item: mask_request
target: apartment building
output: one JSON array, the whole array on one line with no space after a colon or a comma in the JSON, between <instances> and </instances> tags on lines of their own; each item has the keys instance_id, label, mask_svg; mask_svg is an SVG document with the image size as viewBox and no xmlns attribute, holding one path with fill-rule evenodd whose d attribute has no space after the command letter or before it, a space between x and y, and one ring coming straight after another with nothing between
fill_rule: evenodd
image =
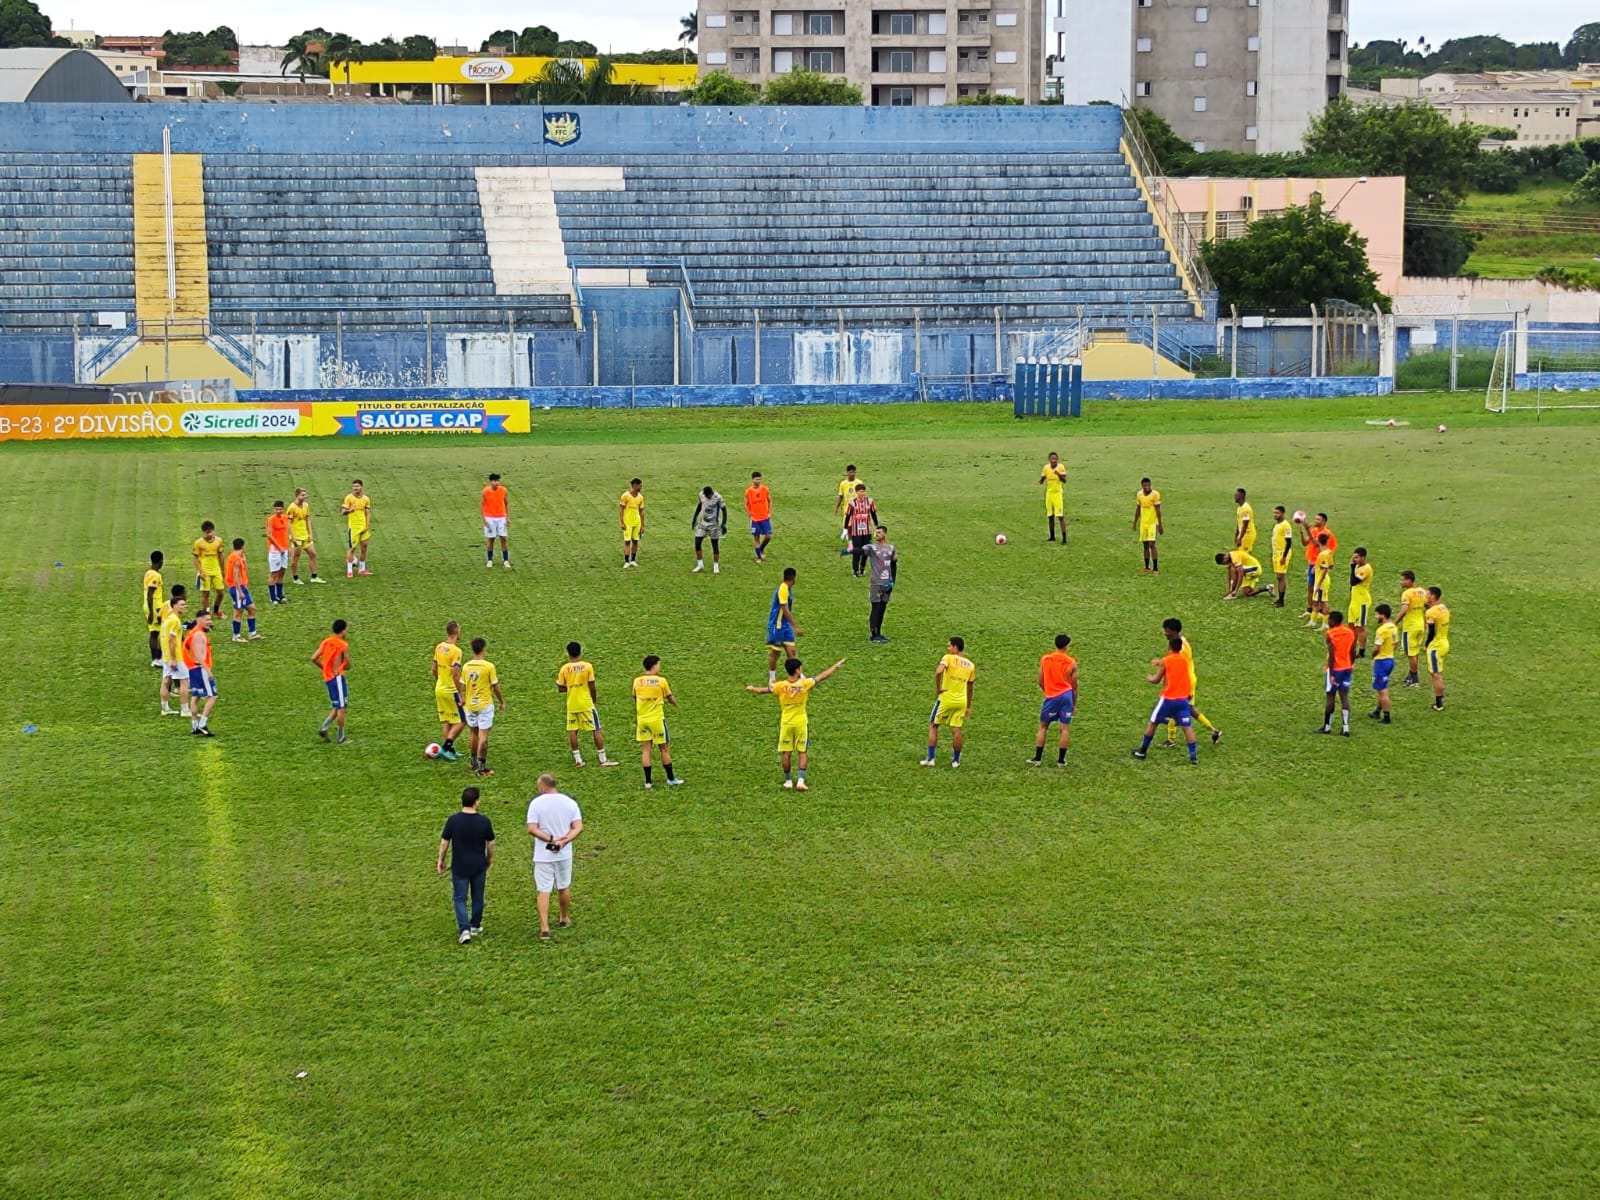
<instances>
[{"instance_id":1,"label":"apartment building","mask_svg":"<svg viewBox=\"0 0 1600 1200\"><path fill-rule=\"evenodd\" d=\"M700 0L698 53L701 74L724 70L757 86L786 71L806 69L843 77L861 89L865 103L887 107L953 104L959 97L987 94L1012 96L1031 104L1040 100L1043 73L1042 8L1038 0L957 0L945 6L918 0L819 0L801 8L792 0L769 4L756 0Z\"/></svg>"},{"instance_id":2,"label":"apartment building","mask_svg":"<svg viewBox=\"0 0 1600 1200\"><path fill-rule=\"evenodd\" d=\"M1345 91L1348 77L1347 0L1049 0L1052 11L1053 55L1052 74L1066 104L1124 101L1155 110L1198 149L1271 153L1298 150L1308 121Z\"/></svg>"}]
</instances>

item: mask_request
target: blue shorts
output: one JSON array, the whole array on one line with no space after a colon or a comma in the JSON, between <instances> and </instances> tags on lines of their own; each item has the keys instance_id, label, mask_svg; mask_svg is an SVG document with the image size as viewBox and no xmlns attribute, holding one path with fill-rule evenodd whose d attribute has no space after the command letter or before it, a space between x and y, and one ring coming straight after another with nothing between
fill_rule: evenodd
<instances>
[{"instance_id":1,"label":"blue shorts","mask_svg":"<svg viewBox=\"0 0 1600 1200\"><path fill-rule=\"evenodd\" d=\"M1325 671L1327 693L1342 692L1349 692L1352 686L1353 674L1353 668Z\"/></svg>"},{"instance_id":2,"label":"blue shorts","mask_svg":"<svg viewBox=\"0 0 1600 1200\"><path fill-rule=\"evenodd\" d=\"M781 648L787 645L793 645L796 641L792 624L787 623L776 626L769 626L767 638L767 646L775 648Z\"/></svg>"},{"instance_id":3,"label":"blue shorts","mask_svg":"<svg viewBox=\"0 0 1600 1200\"><path fill-rule=\"evenodd\" d=\"M246 609L254 605L248 586L235 586L229 588L230 599L234 610Z\"/></svg>"},{"instance_id":4,"label":"blue shorts","mask_svg":"<svg viewBox=\"0 0 1600 1200\"><path fill-rule=\"evenodd\" d=\"M1191 728L1192 722L1190 701L1186 698L1174 699L1162 698L1157 704L1151 715L1150 721L1153 725L1171 721L1184 728Z\"/></svg>"},{"instance_id":5,"label":"blue shorts","mask_svg":"<svg viewBox=\"0 0 1600 1200\"><path fill-rule=\"evenodd\" d=\"M765 519L761 520L751 520L750 527L752 535L769 536L772 534L772 524L770 519Z\"/></svg>"},{"instance_id":6,"label":"blue shorts","mask_svg":"<svg viewBox=\"0 0 1600 1200\"><path fill-rule=\"evenodd\" d=\"M1314 563L1307 565L1306 577L1307 587L1314 586L1316 569Z\"/></svg>"},{"instance_id":7,"label":"blue shorts","mask_svg":"<svg viewBox=\"0 0 1600 1200\"><path fill-rule=\"evenodd\" d=\"M1372 660L1372 690L1379 692L1388 690L1390 677L1394 669L1396 661L1394 658Z\"/></svg>"},{"instance_id":8,"label":"blue shorts","mask_svg":"<svg viewBox=\"0 0 1600 1200\"><path fill-rule=\"evenodd\" d=\"M1046 725L1056 721L1064 725L1070 724L1074 713L1075 699L1075 691L1069 690L1058 695L1046 698L1040 710L1039 723Z\"/></svg>"},{"instance_id":9,"label":"blue shorts","mask_svg":"<svg viewBox=\"0 0 1600 1200\"><path fill-rule=\"evenodd\" d=\"M331 680L325 681L330 701L331 707L335 709L343 709L347 706L348 698L348 689L346 677L341 674Z\"/></svg>"},{"instance_id":10,"label":"blue shorts","mask_svg":"<svg viewBox=\"0 0 1600 1200\"><path fill-rule=\"evenodd\" d=\"M189 689L192 696L213 697L217 695L216 681L209 671L201 667L189 668Z\"/></svg>"}]
</instances>

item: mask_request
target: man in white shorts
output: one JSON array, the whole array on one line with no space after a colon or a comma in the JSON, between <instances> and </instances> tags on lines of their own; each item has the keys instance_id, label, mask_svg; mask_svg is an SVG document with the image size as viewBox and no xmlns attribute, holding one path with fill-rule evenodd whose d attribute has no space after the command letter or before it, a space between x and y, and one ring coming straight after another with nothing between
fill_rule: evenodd
<instances>
[{"instance_id":1,"label":"man in white shorts","mask_svg":"<svg viewBox=\"0 0 1600 1200\"><path fill-rule=\"evenodd\" d=\"M159 632L163 679L160 692L162 715L190 714L189 674L182 660L181 644L185 633L184 620L187 611L186 588L179 584L172 587L171 596ZM175 690L179 699L179 707L172 710L168 701Z\"/></svg>"},{"instance_id":2,"label":"man in white shorts","mask_svg":"<svg viewBox=\"0 0 1600 1200\"><path fill-rule=\"evenodd\" d=\"M481 511L483 522L483 534L486 544L486 567L493 567L494 541L499 540L503 564L507 570L511 567L508 544L508 496L499 474L491 473L488 477L489 482L482 492Z\"/></svg>"},{"instance_id":3,"label":"man in white shorts","mask_svg":"<svg viewBox=\"0 0 1600 1200\"><path fill-rule=\"evenodd\" d=\"M493 774L486 761L490 731L493 727L497 703L502 710L505 703L494 664L485 659L486 640L480 636L471 642L473 657L461 667L464 717L469 733L470 768L482 778Z\"/></svg>"},{"instance_id":4,"label":"man in white shorts","mask_svg":"<svg viewBox=\"0 0 1600 1200\"><path fill-rule=\"evenodd\" d=\"M573 852L570 845L583 831L581 811L574 799L557 790L555 778L546 772L537 781L538 793L530 803L527 815L527 831L534 840L533 866L541 940L549 940L551 936L549 917L550 893L556 891L559 903L559 927L570 927L570 891Z\"/></svg>"}]
</instances>

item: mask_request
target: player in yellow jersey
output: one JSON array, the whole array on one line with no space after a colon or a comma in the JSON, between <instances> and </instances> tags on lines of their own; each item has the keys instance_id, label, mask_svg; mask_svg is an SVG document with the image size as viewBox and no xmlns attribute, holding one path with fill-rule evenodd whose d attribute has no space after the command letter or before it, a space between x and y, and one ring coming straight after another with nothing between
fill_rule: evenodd
<instances>
[{"instance_id":1,"label":"player in yellow jersey","mask_svg":"<svg viewBox=\"0 0 1600 1200\"><path fill-rule=\"evenodd\" d=\"M1374 569L1367 560L1367 548L1358 546L1353 552L1350 566L1349 579L1351 589L1349 602L1345 612L1345 623L1354 629L1357 639L1355 657L1360 658L1366 655L1368 643L1368 624L1372 609L1371 581Z\"/></svg>"},{"instance_id":2,"label":"player in yellow jersey","mask_svg":"<svg viewBox=\"0 0 1600 1200\"><path fill-rule=\"evenodd\" d=\"M845 475L838 486L834 515L839 520L843 515L846 505L854 498L856 485L860 481L857 476L857 467L853 464L848 464L845 470ZM845 543L839 550L839 556L849 556L852 552L849 542L848 530L841 525L840 540Z\"/></svg>"},{"instance_id":3,"label":"player in yellow jersey","mask_svg":"<svg viewBox=\"0 0 1600 1200\"><path fill-rule=\"evenodd\" d=\"M807 782L809 735L807 704L810 691L837 671L844 661L840 660L814 677L803 676L801 659L791 657L785 660L785 679L764 686L746 685L746 691L755 694L771 694L777 696L780 709L780 725L778 749L783 776L783 788L804 791L809 790ZM798 754L798 778L791 778L792 756Z\"/></svg>"},{"instance_id":4,"label":"player in yellow jersey","mask_svg":"<svg viewBox=\"0 0 1600 1200\"><path fill-rule=\"evenodd\" d=\"M567 647L568 661L559 669L556 679L557 690L566 698L566 728L575 766L585 766L579 747L579 733L586 730L591 732L599 763L603 768L619 765L607 757L597 706L596 676L592 665L582 658L582 646L576 642L568 642Z\"/></svg>"},{"instance_id":5,"label":"player in yellow jersey","mask_svg":"<svg viewBox=\"0 0 1600 1200\"><path fill-rule=\"evenodd\" d=\"M1425 640L1427 597L1425 591L1417 585L1415 573L1408 569L1401 572L1402 591L1400 611L1396 619L1400 629L1402 651L1408 659L1408 674L1404 681L1405 687L1416 687L1420 685L1418 673L1420 658Z\"/></svg>"},{"instance_id":6,"label":"player in yellow jersey","mask_svg":"<svg viewBox=\"0 0 1600 1200\"><path fill-rule=\"evenodd\" d=\"M659 747L662 766L669 786L677 786L685 781L675 776L670 753L670 737L665 718L665 706L669 704L676 708L678 704L667 681L659 672L660 657L652 654L645 657L642 662L644 673L633 681L632 690L636 706L636 740L641 746L641 762L646 790L653 788L651 752L652 745Z\"/></svg>"},{"instance_id":7,"label":"player in yellow jersey","mask_svg":"<svg viewBox=\"0 0 1600 1200\"><path fill-rule=\"evenodd\" d=\"M149 559L150 565L144 572L142 582L142 607L147 629L147 638L152 668L161 668L162 662L159 631L165 612L163 568L165 555L158 550L151 552Z\"/></svg>"},{"instance_id":8,"label":"player in yellow jersey","mask_svg":"<svg viewBox=\"0 0 1600 1200\"><path fill-rule=\"evenodd\" d=\"M1286 519L1285 506L1279 505L1273 509L1274 523L1270 536L1271 555L1277 595L1274 607L1284 607L1287 590L1287 573L1292 564L1295 542L1294 524Z\"/></svg>"},{"instance_id":9,"label":"player in yellow jersey","mask_svg":"<svg viewBox=\"0 0 1600 1200\"><path fill-rule=\"evenodd\" d=\"M461 666L462 695L465 723L469 731L469 761L476 775L487 777L493 774L486 761L487 748L497 709L503 712L505 702L494 663L485 659L486 639L479 637L471 641L473 657Z\"/></svg>"},{"instance_id":10,"label":"player in yellow jersey","mask_svg":"<svg viewBox=\"0 0 1600 1200\"><path fill-rule=\"evenodd\" d=\"M357 478L341 504L341 514L345 516L347 523L347 579L357 574L364 576L371 575L367 565L372 524L371 509L371 498L364 491L364 483Z\"/></svg>"},{"instance_id":11,"label":"player in yellow jersey","mask_svg":"<svg viewBox=\"0 0 1600 1200\"><path fill-rule=\"evenodd\" d=\"M173 585L171 602L166 606L159 631L159 642L163 675L160 693L162 715L189 715L190 703L187 668L182 658L182 642L185 634L184 617L187 610L186 590L183 585ZM179 696L179 709L170 709L169 703L174 682Z\"/></svg>"},{"instance_id":12,"label":"player in yellow jersey","mask_svg":"<svg viewBox=\"0 0 1600 1200\"><path fill-rule=\"evenodd\" d=\"M935 767L939 726L946 725L952 729L952 768L958 768L964 744L964 722L971 712L976 671L974 663L964 655L964 639L955 635L949 639L946 653L935 668L936 701L930 716L927 754L921 765Z\"/></svg>"},{"instance_id":13,"label":"player in yellow jersey","mask_svg":"<svg viewBox=\"0 0 1600 1200\"><path fill-rule=\"evenodd\" d=\"M1242 488L1235 489L1234 496L1236 511L1234 548L1243 550L1249 553L1253 548L1257 535L1252 505L1248 502L1246 489Z\"/></svg>"},{"instance_id":14,"label":"player in yellow jersey","mask_svg":"<svg viewBox=\"0 0 1600 1200\"><path fill-rule=\"evenodd\" d=\"M1434 586L1425 590L1428 606L1425 613L1426 623L1426 650L1433 688L1434 698L1433 711L1444 711L1444 663L1450 649L1449 629L1451 620L1450 610L1441 600L1441 588Z\"/></svg>"},{"instance_id":15,"label":"player in yellow jersey","mask_svg":"<svg viewBox=\"0 0 1600 1200\"><path fill-rule=\"evenodd\" d=\"M303 585L298 571L302 551L308 560L310 581L315 584L326 583L317 574L317 554L314 541L314 533L307 489L296 488L293 502L286 507L285 512L290 524L290 570L294 584Z\"/></svg>"},{"instance_id":16,"label":"player in yellow jersey","mask_svg":"<svg viewBox=\"0 0 1600 1200\"><path fill-rule=\"evenodd\" d=\"M1379 621L1373 635L1372 654L1372 689L1376 696L1376 707L1368 716L1385 724L1391 723L1391 709L1389 691L1390 678L1396 662L1395 655L1400 636L1398 628L1391 618L1391 607L1387 604L1380 604L1373 610Z\"/></svg>"},{"instance_id":17,"label":"player in yellow jersey","mask_svg":"<svg viewBox=\"0 0 1600 1200\"><path fill-rule=\"evenodd\" d=\"M642 479L632 478L628 488L619 498L619 519L623 536L623 568L636 567L639 541L643 531L645 499L642 495Z\"/></svg>"},{"instance_id":18,"label":"player in yellow jersey","mask_svg":"<svg viewBox=\"0 0 1600 1200\"><path fill-rule=\"evenodd\" d=\"M220 607L224 589L222 562L225 546L223 540L216 534L214 523L208 520L201 524L201 537L193 543L192 553L196 574L196 587L200 594L200 609L207 610Z\"/></svg>"},{"instance_id":19,"label":"player in yellow jersey","mask_svg":"<svg viewBox=\"0 0 1600 1200\"><path fill-rule=\"evenodd\" d=\"M1314 562L1311 615L1308 621L1308 627L1325 631L1329 626L1331 584L1334 562L1334 554L1329 542L1329 536L1326 532L1317 534L1315 539L1316 555Z\"/></svg>"},{"instance_id":20,"label":"player in yellow jersey","mask_svg":"<svg viewBox=\"0 0 1600 1200\"><path fill-rule=\"evenodd\" d=\"M453 744L466 727L466 717L463 702L463 686L462 673L463 653L459 645L460 629L458 622L451 620L445 626L445 639L436 645L430 664L434 682L434 692L437 716L442 728L440 758L455 762L459 757Z\"/></svg>"},{"instance_id":21,"label":"player in yellow jersey","mask_svg":"<svg viewBox=\"0 0 1600 1200\"><path fill-rule=\"evenodd\" d=\"M1275 594L1275 584L1262 585L1261 565L1257 559L1247 551L1235 549L1231 551L1216 553L1214 561L1219 565L1225 565L1227 574L1227 589L1222 599L1229 600L1260 595L1271 597Z\"/></svg>"},{"instance_id":22,"label":"player in yellow jersey","mask_svg":"<svg viewBox=\"0 0 1600 1200\"><path fill-rule=\"evenodd\" d=\"M1192 647L1187 637L1183 635L1181 621L1176 618L1168 618L1163 623L1163 634L1166 639L1177 638L1181 641L1181 653L1189 666L1191 689L1189 704L1192 719L1210 731L1213 744L1219 743L1224 734L1198 708L1196 702L1198 679ZM1175 748L1179 744L1176 738L1177 723L1168 719L1166 727L1166 738L1162 748ZM1161 664L1161 659L1152 659L1151 665L1158 668Z\"/></svg>"},{"instance_id":23,"label":"player in yellow jersey","mask_svg":"<svg viewBox=\"0 0 1600 1200\"><path fill-rule=\"evenodd\" d=\"M1156 537L1164 532L1161 504L1161 493L1153 488L1151 479L1146 477L1141 480L1140 487L1135 496L1136 506L1134 518L1134 529L1142 545L1145 573L1159 573Z\"/></svg>"},{"instance_id":24,"label":"player in yellow jersey","mask_svg":"<svg viewBox=\"0 0 1600 1200\"><path fill-rule=\"evenodd\" d=\"M1056 524L1059 519L1061 534L1061 544L1065 546L1067 539L1064 515L1064 481L1067 473L1065 465L1060 462L1057 453L1051 452L1045 465L1041 470L1039 484L1045 488L1045 506L1049 528L1049 541L1056 542Z\"/></svg>"}]
</instances>

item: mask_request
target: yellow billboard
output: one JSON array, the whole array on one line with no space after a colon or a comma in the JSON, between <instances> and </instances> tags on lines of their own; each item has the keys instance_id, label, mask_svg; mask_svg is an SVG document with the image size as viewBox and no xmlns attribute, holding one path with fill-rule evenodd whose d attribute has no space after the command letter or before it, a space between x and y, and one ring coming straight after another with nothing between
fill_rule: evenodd
<instances>
[{"instance_id":1,"label":"yellow billboard","mask_svg":"<svg viewBox=\"0 0 1600 1200\"><path fill-rule=\"evenodd\" d=\"M478 56L470 57L442 57L427 61L344 62L333 67L334 83L410 86L437 84L464 86L512 86L534 81L548 63L558 60L542 56ZM657 91L682 91L695 86L699 68L694 64L653 64L617 63L612 65L612 82L623 85L636 84ZM591 58L575 60L592 70L597 60Z\"/></svg>"},{"instance_id":2,"label":"yellow billboard","mask_svg":"<svg viewBox=\"0 0 1600 1200\"><path fill-rule=\"evenodd\" d=\"M176 404L57 404L0 406L0 442L97 439L298 436L368 436L382 434L451 434L488 435L530 432L529 404L522 400L424 400L376 399L344 402Z\"/></svg>"}]
</instances>

